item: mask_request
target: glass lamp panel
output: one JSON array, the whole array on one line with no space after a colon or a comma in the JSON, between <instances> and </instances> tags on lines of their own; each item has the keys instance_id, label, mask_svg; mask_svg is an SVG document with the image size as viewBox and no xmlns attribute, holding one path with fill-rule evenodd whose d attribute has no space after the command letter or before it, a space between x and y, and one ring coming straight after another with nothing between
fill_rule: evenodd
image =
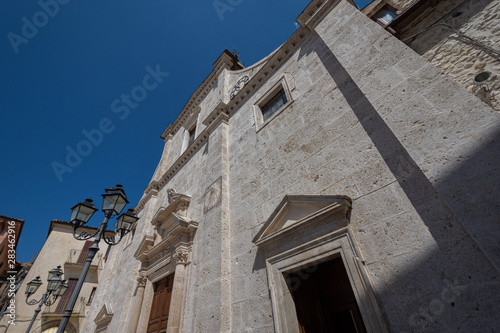
<instances>
[{"instance_id":1,"label":"glass lamp panel","mask_svg":"<svg viewBox=\"0 0 500 333\"><path fill-rule=\"evenodd\" d=\"M103 199L103 205L102 210L104 211L109 210L113 210L116 202L119 196L117 195L105 195Z\"/></svg>"},{"instance_id":2,"label":"glass lamp panel","mask_svg":"<svg viewBox=\"0 0 500 333\"><path fill-rule=\"evenodd\" d=\"M117 222L115 224L116 229L119 230L123 227L123 215L121 215L117 220Z\"/></svg>"},{"instance_id":3,"label":"glass lamp panel","mask_svg":"<svg viewBox=\"0 0 500 333\"><path fill-rule=\"evenodd\" d=\"M60 296L64 295L64 294L68 288L68 286L64 279L59 285L55 293L55 296Z\"/></svg>"},{"instance_id":4,"label":"glass lamp panel","mask_svg":"<svg viewBox=\"0 0 500 333\"><path fill-rule=\"evenodd\" d=\"M82 221L87 222L94 213L96 210L93 208L82 205L80 208L78 215L78 219Z\"/></svg>"},{"instance_id":5,"label":"glass lamp panel","mask_svg":"<svg viewBox=\"0 0 500 333\"><path fill-rule=\"evenodd\" d=\"M116 204L115 209L114 207L115 212L117 215L121 213L121 212L128 202L127 201L124 197L120 196L119 197Z\"/></svg>"},{"instance_id":6,"label":"glass lamp panel","mask_svg":"<svg viewBox=\"0 0 500 333\"><path fill-rule=\"evenodd\" d=\"M33 280L28 283L26 289L25 294L31 295L35 293L42 284L42 282L39 278L41 277L37 277L37 278Z\"/></svg>"},{"instance_id":7,"label":"glass lamp panel","mask_svg":"<svg viewBox=\"0 0 500 333\"><path fill-rule=\"evenodd\" d=\"M52 292L56 290L59 286L61 282L60 278L56 276L54 277L48 281L47 291Z\"/></svg>"},{"instance_id":8,"label":"glass lamp panel","mask_svg":"<svg viewBox=\"0 0 500 333\"><path fill-rule=\"evenodd\" d=\"M122 228L128 231L130 231L132 229L133 223L134 222L126 221L126 219L124 219Z\"/></svg>"},{"instance_id":9,"label":"glass lamp panel","mask_svg":"<svg viewBox=\"0 0 500 333\"><path fill-rule=\"evenodd\" d=\"M72 210L71 216L70 218L70 222L73 222L77 217L79 209L78 208L79 205L75 207Z\"/></svg>"}]
</instances>

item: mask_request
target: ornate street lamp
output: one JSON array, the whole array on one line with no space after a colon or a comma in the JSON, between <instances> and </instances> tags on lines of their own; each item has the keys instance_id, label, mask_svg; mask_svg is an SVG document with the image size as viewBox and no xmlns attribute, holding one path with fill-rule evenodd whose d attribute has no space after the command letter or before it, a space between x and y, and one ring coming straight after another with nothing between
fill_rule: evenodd
<instances>
[{"instance_id":1,"label":"ornate street lamp","mask_svg":"<svg viewBox=\"0 0 500 333\"><path fill-rule=\"evenodd\" d=\"M106 236L106 228L109 220L112 216L119 215L128 202L122 185L115 185L117 186L105 189L105 194L102 194L103 198L102 210L105 214L105 218L94 234L84 231L78 233L77 229L86 224L90 218L97 210L91 199L87 199L83 202L76 205L72 208L71 221L73 225L73 236L78 240L86 240L95 237L94 243L90 246L85 264L68 304L57 332L63 333L68 323L92 261L99 249L98 245L102 238L106 243L112 246L118 244L125 235L132 230L138 218L136 214L130 209L117 218L115 236L111 237Z\"/></svg>"},{"instance_id":2,"label":"ornate street lamp","mask_svg":"<svg viewBox=\"0 0 500 333\"><path fill-rule=\"evenodd\" d=\"M29 299L32 295L36 293L40 286L43 284L39 276L38 276L27 284L26 291L25 290L26 298L26 304L31 305L39 304L38 308L35 311L34 315L26 332L29 333L30 329L32 328L33 324L39 313L43 304L49 306L55 303L57 299L65 293L68 288L66 281L61 279L63 272L60 265L56 268L52 269L49 273L47 281L48 282L46 291L39 300L34 299L30 300Z\"/></svg>"}]
</instances>

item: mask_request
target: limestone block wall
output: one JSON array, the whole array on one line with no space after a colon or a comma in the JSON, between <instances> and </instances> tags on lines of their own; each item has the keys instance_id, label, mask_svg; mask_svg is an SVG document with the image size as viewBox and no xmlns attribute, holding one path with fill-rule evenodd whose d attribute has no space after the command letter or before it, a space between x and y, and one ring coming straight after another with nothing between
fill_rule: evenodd
<instances>
[{"instance_id":1,"label":"limestone block wall","mask_svg":"<svg viewBox=\"0 0 500 333\"><path fill-rule=\"evenodd\" d=\"M444 72L496 110L500 112L500 31L498 23L500 18L500 2L492 0L464 1L457 1L445 0L438 3L435 9L431 13L427 13L418 19L418 24L401 32L402 39L412 48L426 59ZM490 71L493 75L486 89L473 86L473 77L484 71ZM473 41L481 42L484 46L478 45ZM427 29L434 25L436 27Z\"/></svg>"},{"instance_id":2,"label":"limestone block wall","mask_svg":"<svg viewBox=\"0 0 500 333\"><path fill-rule=\"evenodd\" d=\"M249 329L272 331L273 324L267 290L265 260L250 241L286 194L344 194L353 198L352 229L365 258L366 265L391 331L449 330L466 332L494 326L488 293L497 289L498 261L494 250L497 246L486 234L499 234L492 219L485 218L480 228L470 216L468 203L486 197L486 191L474 186L469 192L456 181L459 176L470 184L474 179L491 190L496 187L487 185L493 173L498 175L496 156L488 146L497 139L499 116L433 66L343 2L316 29L318 35L311 35L295 54L230 118L230 197L233 270L232 300L233 330L239 332ZM285 73L290 73L294 80L293 103L258 132L253 125L253 103ZM482 206L490 217L498 216L498 207L490 201ZM460 289L460 295L449 295L450 283ZM455 301L444 304L441 297L444 293ZM426 308L430 315L418 313L419 308ZM481 311L480 318L472 320L475 311ZM474 169L479 162L485 169ZM485 159L480 163L477 153Z\"/></svg>"},{"instance_id":3,"label":"limestone block wall","mask_svg":"<svg viewBox=\"0 0 500 333\"><path fill-rule=\"evenodd\" d=\"M199 223L189 264L179 332L274 332L275 328L270 297L265 255L251 241L286 194L347 195L353 200L349 229L360 251L360 259L371 284L388 331L403 332L445 331L472 332L498 327L499 304L491 295L498 295L500 258L498 247L500 232L496 220L500 213L498 203L499 115L438 69L346 2L341 1L317 21L300 28L291 40L302 36L299 44L284 43L290 50L278 65L260 64L253 75L269 72L240 103L228 100L229 115L211 127L208 137L158 189L141 209L139 225L131 244L123 243L114 248L85 327L94 332L93 319L104 303L109 303L115 314L108 331L118 332L127 325L140 264L132 257L143 236L154 234L151 220L160 207L168 205L167 188L191 196L187 217ZM294 101L262 127L255 114L258 102L283 78ZM200 103L199 121L214 110L220 96L227 96L232 86L220 82L234 82L244 71L235 73L222 72L218 84ZM221 182L221 202L208 210L204 210L206 189L219 178ZM138 331L145 331L153 296L152 283L147 283ZM167 159L169 168L181 155L183 128L174 133ZM302 15L319 10L324 1L314 1Z\"/></svg>"}]
</instances>

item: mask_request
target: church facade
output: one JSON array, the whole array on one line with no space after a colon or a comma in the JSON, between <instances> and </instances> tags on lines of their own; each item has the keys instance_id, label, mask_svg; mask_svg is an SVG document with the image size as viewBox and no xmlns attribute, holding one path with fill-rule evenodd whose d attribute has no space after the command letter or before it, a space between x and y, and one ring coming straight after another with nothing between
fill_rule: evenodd
<instances>
[{"instance_id":1,"label":"church facade","mask_svg":"<svg viewBox=\"0 0 500 333\"><path fill-rule=\"evenodd\" d=\"M315 332L339 330L343 332L416 332L437 331L466 332L489 331L500 326L499 314L500 276L498 177L500 117L497 112L351 5L347 1L313 0L297 18L300 28L274 52L256 64L244 69L235 56L225 50L214 64L214 69L196 90L175 121L161 134L165 142L162 158L136 209L140 217L135 230L111 250L83 328L83 332Z\"/></svg>"}]
</instances>

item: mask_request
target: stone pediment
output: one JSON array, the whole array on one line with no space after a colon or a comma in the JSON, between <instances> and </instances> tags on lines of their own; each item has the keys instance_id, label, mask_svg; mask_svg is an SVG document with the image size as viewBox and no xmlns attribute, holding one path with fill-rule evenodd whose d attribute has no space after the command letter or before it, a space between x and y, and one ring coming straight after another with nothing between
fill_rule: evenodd
<instances>
[{"instance_id":1,"label":"stone pediment","mask_svg":"<svg viewBox=\"0 0 500 333\"><path fill-rule=\"evenodd\" d=\"M179 248L190 248L196 231L198 226L198 222L193 221L185 217L182 217L172 212L166 219L161 221L156 228L161 238L161 242L154 244L154 236L145 236L141 242L134 256L134 257L142 262L147 263L147 266L156 262L161 259L165 259L170 256L174 249Z\"/></svg>"},{"instance_id":2,"label":"stone pediment","mask_svg":"<svg viewBox=\"0 0 500 333\"><path fill-rule=\"evenodd\" d=\"M106 304L104 304L101 309L98 313L94 321L96 325L100 326L102 325L106 325L112 320L113 314L110 305Z\"/></svg>"},{"instance_id":3,"label":"stone pediment","mask_svg":"<svg viewBox=\"0 0 500 333\"><path fill-rule=\"evenodd\" d=\"M267 244L273 240L285 239L288 237L292 237L298 232L311 232L322 223L326 220L335 221L339 228L347 226L348 220L348 216L351 206L351 200L345 196L298 195L286 195L257 234L253 240L254 243L259 246Z\"/></svg>"},{"instance_id":4,"label":"stone pediment","mask_svg":"<svg viewBox=\"0 0 500 333\"><path fill-rule=\"evenodd\" d=\"M162 222L169 218L170 215L175 214L181 217L186 217L187 209L191 201L191 197L186 195L180 194L170 189L168 190L175 192L173 193L169 192L169 202L168 206L164 206L160 207L153 218L151 223L157 227L162 224Z\"/></svg>"},{"instance_id":5,"label":"stone pediment","mask_svg":"<svg viewBox=\"0 0 500 333\"><path fill-rule=\"evenodd\" d=\"M154 241L155 237L150 235L145 235L147 236L144 236L135 253L134 252L134 257L139 260L142 261L142 256L150 250L154 245Z\"/></svg>"}]
</instances>

